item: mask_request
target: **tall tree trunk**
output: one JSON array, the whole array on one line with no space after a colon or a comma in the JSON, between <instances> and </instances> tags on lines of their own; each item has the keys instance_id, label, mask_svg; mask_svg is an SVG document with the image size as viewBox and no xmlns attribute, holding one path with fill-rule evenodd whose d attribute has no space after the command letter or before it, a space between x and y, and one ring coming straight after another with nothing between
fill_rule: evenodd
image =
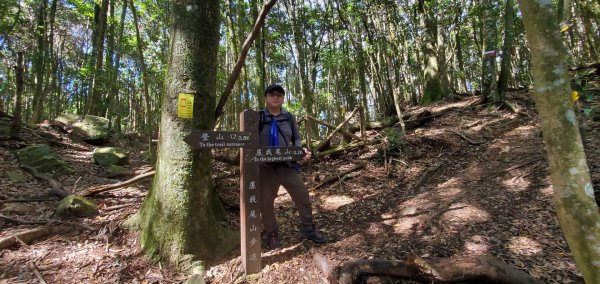
<instances>
[{"instance_id":1,"label":"tall tree trunk","mask_svg":"<svg viewBox=\"0 0 600 284\"><path fill-rule=\"evenodd\" d=\"M306 41L304 31L306 30L301 27L301 16L297 14L303 11L296 5L296 1L291 0L284 1L290 22L293 36L293 45L296 50L297 64L296 68L299 74L298 78L300 83L302 104L305 111L308 115L313 115L314 100L311 88L311 83L309 79L308 53L305 43Z\"/></svg>"},{"instance_id":2,"label":"tall tree trunk","mask_svg":"<svg viewBox=\"0 0 600 284\"><path fill-rule=\"evenodd\" d=\"M136 34L137 44L138 58L138 62L142 75L142 86L145 105L144 114L145 114L144 131L147 137L149 153L151 162L155 161L156 149L152 142L153 136L154 138L153 127L154 115L152 111L151 104L151 98L149 92L149 86L148 77L143 51L143 40L140 35L139 28L139 23L134 1L134 0L130 1L132 14L134 18L134 25Z\"/></svg>"},{"instance_id":3,"label":"tall tree trunk","mask_svg":"<svg viewBox=\"0 0 600 284\"><path fill-rule=\"evenodd\" d=\"M36 32L37 46L37 50L33 59L33 67L35 74L35 88L33 100L33 111L32 122L36 123L40 122L42 109L43 109L45 73L47 48L46 33L46 11L48 4L48 0L41 0L39 10L37 16L37 27Z\"/></svg>"},{"instance_id":4,"label":"tall tree trunk","mask_svg":"<svg viewBox=\"0 0 600 284\"><path fill-rule=\"evenodd\" d=\"M497 83L496 78L497 74L496 61L496 57L498 52L497 47L497 22L495 8L498 4L497 0L483 0L482 4L483 12L483 37L482 60L481 89L485 102L497 102L498 98Z\"/></svg>"},{"instance_id":5,"label":"tall tree trunk","mask_svg":"<svg viewBox=\"0 0 600 284\"><path fill-rule=\"evenodd\" d=\"M442 83L441 73L439 69L440 65L438 61L437 48L437 22L431 9L431 7L426 7L426 5L434 5L430 2L425 3L425 0L419 0L418 7L420 15L420 26L422 30L422 49L425 61L423 66L424 82L424 93L421 102L426 103L439 100L445 97L448 92L447 85Z\"/></svg>"},{"instance_id":6,"label":"tall tree trunk","mask_svg":"<svg viewBox=\"0 0 600 284\"><path fill-rule=\"evenodd\" d=\"M570 98L570 81L566 68L565 51L551 2L528 0L519 0L528 42L531 49L534 83L534 97L540 118L545 146L549 160L551 179L554 191L553 196L560 224L578 267L587 283L600 283L600 216L594 197L594 192L576 117Z\"/></svg>"},{"instance_id":7,"label":"tall tree trunk","mask_svg":"<svg viewBox=\"0 0 600 284\"><path fill-rule=\"evenodd\" d=\"M86 114L101 115L100 110L100 93L103 89L103 75L104 73L102 69L103 64L104 44L106 29L108 8L109 0L102 0L101 6L97 8L98 12L95 23L95 27L94 48L93 46L91 65L92 65L90 86L88 91L89 93L86 109Z\"/></svg>"},{"instance_id":8,"label":"tall tree trunk","mask_svg":"<svg viewBox=\"0 0 600 284\"><path fill-rule=\"evenodd\" d=\"M17 64L15 67L16 89L14 109L13 110L13 118L11 127L10 132L10 137L16 138L20 136L20 132L22 123L22 96L24 84L23 56L23 52L17 52Z\"/></svg>"},{"instance_id":9,"label":"tall tree trunk","mask_svg":"<svg viewBox=\"0 0 600 284\"><path fill-rule=\"evenodd\" d=\"M209 130L213 128L215 103L217 59L220 19L219 0L173 0L171 6L172 12L170 52L166 76L165 93L163 97L157 170L152 187L139 212L142 230L141 237L142 248L148 253L181 268L187 268L192 260L212 261L224 255L239 244L239 235L223 227L220 222L225 212L214 190L211 176L212 168L210 150L192 150L182 140L193 130ZM193 119L182 119L177 116L177 102L179 93L194 93Z\"/></svg>"},{"instance_id":10,"label":"tall tree trunk","mask_svg":"<svg viewBox=\"0 0 600 284\"><path fill-rule=\"evenodd\" d=\"M512 54L511 51L513 50L514 40L514 0L507 0L506 3L504 19L505 32L505 36L502 51L502 56L501 67L499 76L498 81L498 97L499 101L504 101L506 92L508 85Z\"/></svg>"},{"instance_id":11,"label":"tall tree trunk","mask_svg":"<svg viewBox=\"0 0 600 284\"><path fill-rule=\"evenodd\" d=\"M123 6L122 6L120 22L119 33L117 39L116 49L114 52L115 61L112 69L110 75L109 86L108 88L109 92L107 98L107 117L110 122L109 124L112 129L113 127L113 122L115 111L113 106L118 106L119 86L119 73L121 54L121 49L124 30L125 18L127 11L127 1L123 1ZM121 113L117 113L118 119L116 119L116 126L115 130L120 131L120 121Z\"/></svg>"}]
</instances>

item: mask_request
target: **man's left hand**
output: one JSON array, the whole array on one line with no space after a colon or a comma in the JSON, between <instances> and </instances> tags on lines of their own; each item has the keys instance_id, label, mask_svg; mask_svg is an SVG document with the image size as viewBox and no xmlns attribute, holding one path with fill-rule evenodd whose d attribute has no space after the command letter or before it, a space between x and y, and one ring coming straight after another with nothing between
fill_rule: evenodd
<instances>
[{"instance_id":1,"label":"man's left hand","mask_svg":"<svg viewBox=\"0 0 600 284\"><path fill-rule=\"evenodd\" d=\"M310 160L312 156L312 154L307 148L303 148L303 150L305 154L302 160L300 160L300 163L304 163Z\"/></svg>"}]
</instances>

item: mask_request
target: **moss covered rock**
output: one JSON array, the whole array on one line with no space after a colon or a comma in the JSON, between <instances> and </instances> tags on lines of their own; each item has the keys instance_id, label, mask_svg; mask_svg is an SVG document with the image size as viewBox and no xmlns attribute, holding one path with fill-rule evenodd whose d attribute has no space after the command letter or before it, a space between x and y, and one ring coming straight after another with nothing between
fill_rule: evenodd
<instances>
[{"instance_id":1,"label":"moss covered rock","mask_svg":"<svg viewBox=\"0 0 600 284\"><path fill-rule=\"evenodd\" d=\"M65 125L72 125L77 122L80 118L80 116L76 114L72 114L66 113L67 114L63 114L54 119L55 122Z\"/></svg>"},{"instance_id":2,"label":"moss covered rock","mask_svg":"<svg viewBox=\"0 0 600 284\"><path fill-rule=\"evenodd\" d=\"M73 170L69 164L58 156L48 145L42 144L35 144L16 151L16 155L21 165L27 166L33 168L41 173L52 173L56 175L67 174L73 173Z\"/></svg>"},{"instance_id":3,"label":"moss covered rock","mask_svg":"<svg viewBox=\"0 0 600 284\"><path fill-rule=\"evenodd\" d=\"M93 161L102 166L107 167L114 165L123 166L128 165L129 159L128 161L129 156L128 152L123 149L114 147L99 147L94 150L93 155Z\"/></svg>"},{"instance_id":4,"label":"moss covered rock","mask_svg":"<svg viewBox=\"0 0 600 284\"><path fill-rule=\"evenodd\" d=\"M60 201L55 210L53 216L61 218L76 217L89 217L97 215L99 212L94 202L81 196L69 195Z\"/></svg>"},{"instance_id":5,"label":"moss covered rock","mask_svg":"<svg viewBox=\"0 0 600 284\"><path fill-rule=\"evenodd\" d=\"M73 123L73 129L72 136L76 141L78 137L84 141L94 145L100 145L106 142L108 138L109 131L108 130L109 120L106 118L95 116L90 115L86 115L82 120Z\"/></svg>"}]
</instances>

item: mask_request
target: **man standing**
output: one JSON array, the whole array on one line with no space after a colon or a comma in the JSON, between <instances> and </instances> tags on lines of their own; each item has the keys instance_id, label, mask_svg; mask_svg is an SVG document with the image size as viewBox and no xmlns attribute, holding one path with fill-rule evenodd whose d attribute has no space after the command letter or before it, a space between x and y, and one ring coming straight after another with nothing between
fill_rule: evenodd
<instances>
[{"instance_id":1,"label":"man standing","mask_svg":"<svg viewBox=\"0 0 600 284\"><path fill-rule=\"evenodd\" d=\"M314 223L308 190L297 170L299 165L289 162L261 163L259 180L261 195L261 211L263 226L263 238L265 238L270 249L275 249L281 246L274 209L274 203L279 187L282 185L290 195L298 211L301 223L299 229L301 237L317 243L323 243L327 240L319 233ZM282 107L285 93L284 88L279 85L270 85L265 91L265 98L266 106L261 112L261 121L259 137L261 146L293 146L302 147L296 118ZM310 159L311 153L304 148L305 156L302 162Z\"/></svg>"}]
</instances>

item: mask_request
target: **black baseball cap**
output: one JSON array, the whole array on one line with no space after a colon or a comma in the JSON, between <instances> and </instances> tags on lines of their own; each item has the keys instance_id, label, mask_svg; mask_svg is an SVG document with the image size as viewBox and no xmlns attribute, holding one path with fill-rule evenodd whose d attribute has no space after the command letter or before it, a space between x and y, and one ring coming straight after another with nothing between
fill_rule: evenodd
<instances>
[{"instance_id":1,"label":"black baseball cap","mask_svg":"<svg viewBox=\"0 0 600 284\"><path fill-rule=\"evenodd\" d=\"M268 86L265 91L265 95L266 95L276 90L282 93L283 94L285 94L285 90L284 89L281 85L275 84Z\"/></svg>"}]
</instances>

